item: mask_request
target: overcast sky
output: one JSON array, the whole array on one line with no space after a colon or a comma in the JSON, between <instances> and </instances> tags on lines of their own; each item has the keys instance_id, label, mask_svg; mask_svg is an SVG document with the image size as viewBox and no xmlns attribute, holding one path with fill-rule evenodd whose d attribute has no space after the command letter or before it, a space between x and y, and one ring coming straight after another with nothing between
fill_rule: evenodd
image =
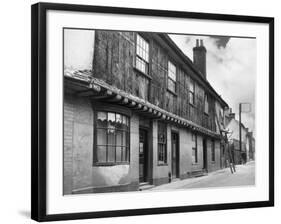
<instances>
[{"instance_id":1,"label":"overcast sky","mask_svg":"<svg viewBox=\"0 0 281 224\"><path fill-rule=\"evenodd\" d=\"M236 119L238 119L239 103L242 102L248 102L252 104L252 109L250 113L242 113L242 122L251 130L255 132L254 122L255 124L255 97L256 75L256 39L241 38L217 37L186 35L169 35L173 40L188 57L193 61L193 53L192 49L196 43L196 39L202 39L207 50L207 79L217 92L228 104L236 114Z\"/></svg>"}]
</instances>

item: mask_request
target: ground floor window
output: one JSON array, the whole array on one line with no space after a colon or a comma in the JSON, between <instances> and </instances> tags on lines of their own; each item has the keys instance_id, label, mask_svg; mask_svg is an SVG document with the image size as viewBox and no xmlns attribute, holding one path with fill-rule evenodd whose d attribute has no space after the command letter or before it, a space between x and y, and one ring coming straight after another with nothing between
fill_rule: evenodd
<instances>
[{"instance_id":1,"label":"ground floor window","mask_svg":"<svg viewBox=\"0 0 281 224\"><path fill-rule=\"evenodd\" d=\"M162 122L158 122L158 163L161 164L166 164L167 162L167 128L166 124Z\"/></svg>"},{"instance_id":2,"label":"ground floor window","mask_svg":"<svg viewBox=\"0 0 281 224\"><path fill-rule=\"evenodd\" d=\"M94 131L95 135L94 158L94 163L112 164L119 163L129 163L129 136L130 132L129 127L129 117L118 113L112 112L108 112L98 111L96 114L95 125L95 129Z\"/></svg>"},{"instance_id":3,"label":"ground floor window","mask_svg":"<svg viewBox=\"0 0 281 224\"><path fill-rule=\"evenodd\" d=\"M193 142L192 151L192 163L194 164L198 163L198 157L197 142L197 136L196 134L192 134L192 144Z\"/></svg>"},{"instance_id":4,"label":"ground floor window","mask_svg":"<svg viewBox=\"0 0 281 224\"><path fill-rule=\"evenodd\" d=\"M211 154L211 161L214 162L215 162L215 142L216 141L212 140Z\"/></svg>"}]
</instances>

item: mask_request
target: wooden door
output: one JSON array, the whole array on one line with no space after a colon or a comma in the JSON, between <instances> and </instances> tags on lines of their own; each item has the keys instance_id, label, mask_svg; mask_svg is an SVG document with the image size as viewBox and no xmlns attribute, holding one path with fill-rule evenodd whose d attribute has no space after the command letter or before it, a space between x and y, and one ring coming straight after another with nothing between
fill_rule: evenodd
<instances>
[{"instance_id":1,"label":"wooden door","mask_svg":"<svg viewBox=\"0 0 281 224\"><path fill-rule=\"evenodd\" d=\"M207 143L205 137L203 140L203 170L204 168L207 173L208 171L208 161L207 157L208 159L207 154Z\"/></svg>"},{"instance_id":2,"label":"wooden door","mask_svg":"<svg viewBox=\"0 0 281 224\"><path fill-rule=\"evenodd\" d=\"M147 180L147 169L148 163L147 159L148 155L147 150L147 131L142 129L141 129L139 131L139 182L146 182Z\"/></svg>"},{"instance_id":3,"label":"wooden door","mask_svg":"<svg viewBox=\"0 0 281 224\"><path fill-rule=\"evenodd\" d=\"M178 178L179 176L179 140L178 133L176 133L172 132L172 137L171 135L172 141L171 140L172 148L172 178Z\"/></svg>"}]
</instances>

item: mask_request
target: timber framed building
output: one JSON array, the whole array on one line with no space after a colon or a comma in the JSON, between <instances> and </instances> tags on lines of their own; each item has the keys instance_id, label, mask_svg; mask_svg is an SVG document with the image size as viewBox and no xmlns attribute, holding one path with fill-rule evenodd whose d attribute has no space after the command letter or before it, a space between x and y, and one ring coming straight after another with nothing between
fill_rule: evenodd
<instances>
[{"instance_id":1,"label":"timber framed building","mask_svg":"<svg viewBox=\"0 0 281 224\"><path fill-rule=\"evenodd\" d=\"M222 168L221 135L220 130L224 125L224 112L228 105L212 87L206 78L206 50L202 41L198 41L193 50L194 54L193 62L180 50L167 34L156 33L126 32L94 30L94 41L89 46L94 45L91 63L93 68L87 70L64 67L64 194L106 192L138 190L145 185L160 185L174 180L187 178L201 173L213 171Z\"/></svg>"}]
</instances>

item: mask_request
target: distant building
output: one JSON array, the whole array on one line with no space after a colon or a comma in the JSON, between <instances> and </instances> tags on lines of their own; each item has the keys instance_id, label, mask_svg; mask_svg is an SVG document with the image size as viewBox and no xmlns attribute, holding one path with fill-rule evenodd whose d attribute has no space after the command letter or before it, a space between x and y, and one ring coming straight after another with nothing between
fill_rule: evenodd
<instances>
[{"instance_id":1,"label":"distant building","mask_svg":"<svg viewBox=\"0 0 281 224\"><path fill-rule=\"evenodd\" d=\"M198 41L193 50L194 54L194 63L188 58L166 34L110 31L84 31L65 29L64 34L65 39L64 90L64 194L138 190L145 186L165 184L175 179L183 179L205 172L210 172L221 168L221 137L220 126L224 124L224 110L229 106L216 92L207 80L206 75L206 49L203 45L203 41Z\"/></svg>"},{"instance_id":2,"label":"distant building","mask_svg":"<svg viewBox=\"0 0 281 224\"><path fill-rule=\"evenodd\" d=\"M230 131L229 138L229 144L230 150L232 154L232 158L234 159L235 164L242 164L254 159L254 148L255 144L254 140L253 133L248 131L248 128L245 127L243 123L241 123L241 148L240 150L239 131L239 121L235 119L235 114L231 112L231 109L230 111L225 113L226 125L226 129Z\"/></svg>"},{"instance_id":3,"label":"distant building","mask_svg":"<svg viewBox=\"0 0 281 224\"><path fill-rule=\"evenodd\" d=\"M247 153L247 161L255 160L255 139L253 135L253 132L248 132L248 136L249 146Z\"/></svg>"}]
</instances>

